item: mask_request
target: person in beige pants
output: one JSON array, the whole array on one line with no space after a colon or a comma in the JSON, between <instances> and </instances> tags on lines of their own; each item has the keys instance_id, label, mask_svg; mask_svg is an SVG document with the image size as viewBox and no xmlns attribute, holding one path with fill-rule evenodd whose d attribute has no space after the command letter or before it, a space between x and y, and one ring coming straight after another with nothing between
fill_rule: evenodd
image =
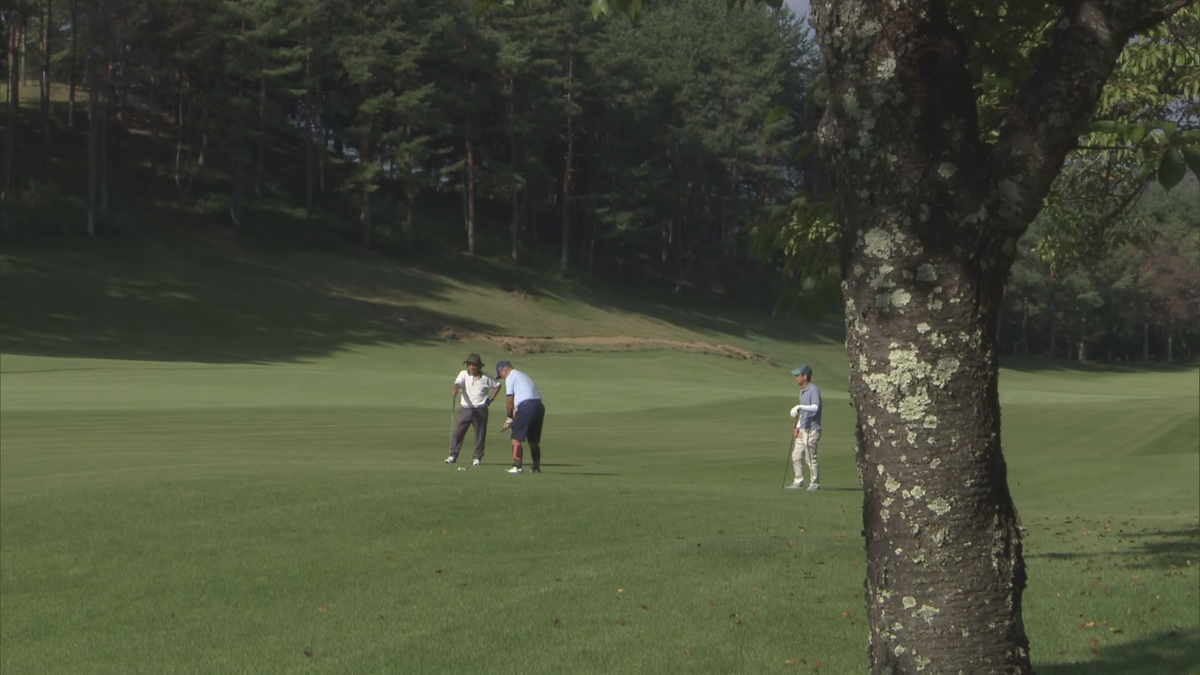
<instances>
[{"instance_id":1,"label":"person in beige pants","mask_svg":"<svg viewBox=\"0 0 1200 675\"><path fill-rule=\"evenodd\" d=\"M819 389L810 382L813 372L810 366L802 365L792 370L791 373L800 387L799 404L792 408L791 416L796 419L792 455L794 482L785 489L799 490L804 487L803 469L806 464L809 472L809 482L808 491L819 490L819 472L817 454L817 448L821 433L821 397Z\"/></svg>"}]
</instances>

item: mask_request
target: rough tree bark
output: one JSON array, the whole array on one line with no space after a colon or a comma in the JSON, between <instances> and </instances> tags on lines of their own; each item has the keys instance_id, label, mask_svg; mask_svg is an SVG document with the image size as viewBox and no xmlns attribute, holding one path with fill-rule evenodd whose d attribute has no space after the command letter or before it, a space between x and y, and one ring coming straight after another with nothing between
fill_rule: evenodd
<instances>
[{"instance_id":1,"label":"rough tree bark","mask_svg":"<svg viewBox=\"0 0 1200 675\"><path fill-rule=\"evenodd\" d=\"M817 133L817 146L834 179L842 233L842 276L859 468L864 478L864 532L868 554L867 607L870 626L869 667L872 673L1031 672L1029 646L1022 620L1022 595L1026 578L1018 519L1007 485L1005 462L1001 453L995 333L1001 290L1015 254L1015 243L1029 225L1076 138L1070 130L1089 116L1123 46L1133 34L1171 15L1163 0L1068 0L1030 78L1022 84L994 143L982 142L965 41L948 17L945 0L814 0L811 12L829 84L829 100Z\"/></svg>"}]
</instances>

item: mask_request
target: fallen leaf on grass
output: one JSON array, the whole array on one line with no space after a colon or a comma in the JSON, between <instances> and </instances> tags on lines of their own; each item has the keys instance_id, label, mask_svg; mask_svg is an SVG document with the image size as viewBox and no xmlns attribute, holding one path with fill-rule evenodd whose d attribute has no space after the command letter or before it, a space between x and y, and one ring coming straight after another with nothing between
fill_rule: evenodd
<instances>
[{"instance_id":1,"label":"fallen leaf on grass","mask_svg":"<svg viewBox=\"0 0 1200 675\"><path fill-rule=\"evenodd\" d=\"M804 527L800 527L799 530L800 534L804 534L806 533L806 529Z\"/></svg>"},{"instance_id":2,"label":"fallen leaf on grass","mask_svg":"<svg viewBox=\"0 0 1200 675\"><path fill-rule=\"evenodd\" d=\"M850 613L848 611L844 611L841 613L843 618L848 618L850 617Z\"/></svg>"},{"instance_id":3,"label":"fallen leaf on grass","mask_svg":"<svg viewBox=\"0 0 1200 675\"><path fill-rule=\"evenodd\" d=\"M619 595L621 595L625 593L625 588L617 588L616 593Z\"/></svg>"},{"instance_id":4,"label":"fallen leaf on grass","mask_svg":"<svg viewBox=\"0 0 1200 675\"><path fill-rule=\"evenodd\" d=\"M794 541L790 540L787 541L787 546L790 547L794 547Z\"/></svg>"},{"instance_id":5,"label":"fallen leaf on grass","mask_svg":"<svg viewBox=\"0 0 1200 675\"><path fill-rule=\"evenodd\" d=\"M796 665L797 662L796 659L785 659L784 663L789 666Z\"/></svg>"},{"instance_id":6,"label":"fallen leaf on grass","mask_svg":"<svg viewBox=\"0 0 1200 675\"><path fill-rule=\"evenodd\" d=\"M1090 639L1090 646L1095 647L1098 643L1098 639L1094 637Z\"/></svg>"},{"instance_id":7,"label":"fallen leaf on grass","mask_svg":"<svg viewBox=\"0 0 1200 675\"><path fill-rule=\"evenodd\" d=\"M619 620L615 622L615 625L620 626L625 626L627 622L623 620Z\"/></svg>"},{"instance_id":8,"label":"fallen leaf on grass","mask_svg":"<svg viewBox=\"0 0 1200 675\"><path fill-rule=\"evenodd\" d=\"M647 605L643 604L641 606L640 604L640 609L644 610L645 611L649 611L650 608Z\"/></svg>"},{"instance_id":9,"label":"fallen leaf on grass","mask_svg":"<svg viewBox=\"0 0 1200 675\"><path fill-rule=\"evenodd\" d=\"M561 625L561 621L559 618L555 618L553 621L553 625L557 626Z\"/></svg>"},{"instance_id":10,"label":"fallen leaf on grass","mask_svg":"<svg viewBox=\"0 0 1200 675\"><path fill-rule=\"evenodd\" d=\"M708 603L710 607L716 607L716 602L714 601L709 601Z\"/></svg>"},{"instance_id":11,"label":"fallen leaf on grass","mask_svg":"<svg viewBox=\"0 0 1200 675\"><path fill-rule=\"evenodd\" d=\"M442 570L440 569L436 569L435 572L437 574L441 574L442 572Z\"/></svg>"},{"instance_id":12,"label":"fallen leaf on grass","mask_svg":"<svg viewBox=\"0 0 1200 675\"><path fill-rule=\"evenodd\" d=\"M1081 623L1077 625L1076 629L1078 630L1086 628L1095 628L1095 624L1094 620L1089 622Z\"/></svg>"},{"instance_id":13,"label":"fallen leaf on grass","mask_svg":"<svg viewBox=\"0 0 1200 675\"><path fill-rule=\"evenodd\" d=\"M328 608L325 606L319 606L317 611L322 613L326 612Z\"/></svg>"},{"instance_id":14,"label":"fallen leaf on grass","mask_svg":"<svg viewBox=\"0 0 1200 675\"><path fill-rule=\"evenodd\" d=\"M313 652L310 650L305 650L303 653L305 656L310 658L313 656Z\"/></svg>"},{"instance_id":15,"label":"fallen leaf on grass","mask_svg":"<svg viewBox=\"0 0 1200 675\"><path fill-rule=\"evenodd\" d=\"M813 666L815 670L819 670L821 667L821 661L819 660L814 660L813 662Z\"/></svg>"},{"instance_id":16,"label":"fallen leaf on grass","mask_svg":"<svg viewBox=\"0 0 1200 675\"><path fill-rule=\"evenodd\" d=\"M681 652L685 655L690 655L691 651L690 648L684 647Z\"/></svg>"}]
</instances>

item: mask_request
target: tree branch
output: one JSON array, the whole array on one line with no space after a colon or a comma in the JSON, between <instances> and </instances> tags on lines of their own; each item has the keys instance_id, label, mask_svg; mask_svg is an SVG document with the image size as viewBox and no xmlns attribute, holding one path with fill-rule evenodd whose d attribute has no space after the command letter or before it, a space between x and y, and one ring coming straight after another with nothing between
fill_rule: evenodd
<instances>
[{"instance_id":1,"label":"tree branch","mask_svg":"<svg viewBox=\"0 0 1200 675\"><path fill-rule=\"evenodd\" d=\"M1155 25L1196 0L1175 0L1163 6L1160 0L1071 0L1064 3L1064 11L1036 65L1033 74L1022 86L1015 103L1000 125L999 141L991 150L989 174L1001 200L1001 211L1019 235L1037 212L1066 156L1078 143L1078 126L1089 118L1120 53L1132 36Z\"/></svg>"}]
</instances>

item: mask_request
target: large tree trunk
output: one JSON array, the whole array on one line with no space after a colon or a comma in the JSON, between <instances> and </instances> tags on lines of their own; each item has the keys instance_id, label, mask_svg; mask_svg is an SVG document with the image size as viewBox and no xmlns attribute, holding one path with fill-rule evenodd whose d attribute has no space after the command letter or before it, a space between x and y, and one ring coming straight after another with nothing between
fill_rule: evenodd
<instances>
[{"instance_id":1,"label":"large tree trunk","mask_svg":"<svg viewBox=\"0 0 1200 675\"><path fill-rule=\"evenodd\" d=\"M834 179L841 231L843 291L859 468L864 480L864 527L868 561L866 602L870 629L868 663L871 673L1033 672L1021 611L1026 572L1016 511L1009 492L1001 446L995 332L1002 287L1010 269L1018 239L1028 227L1076 140L1068 131L1088 117L1124 43L1146 20L1144 2L1064 2L1063 15L991 142L983 142L965 42L949 18L944 0L899 0L867 3L813 0L811 11L830 92L817 135L817 146Z\"/></svg>"}]
</instances>

